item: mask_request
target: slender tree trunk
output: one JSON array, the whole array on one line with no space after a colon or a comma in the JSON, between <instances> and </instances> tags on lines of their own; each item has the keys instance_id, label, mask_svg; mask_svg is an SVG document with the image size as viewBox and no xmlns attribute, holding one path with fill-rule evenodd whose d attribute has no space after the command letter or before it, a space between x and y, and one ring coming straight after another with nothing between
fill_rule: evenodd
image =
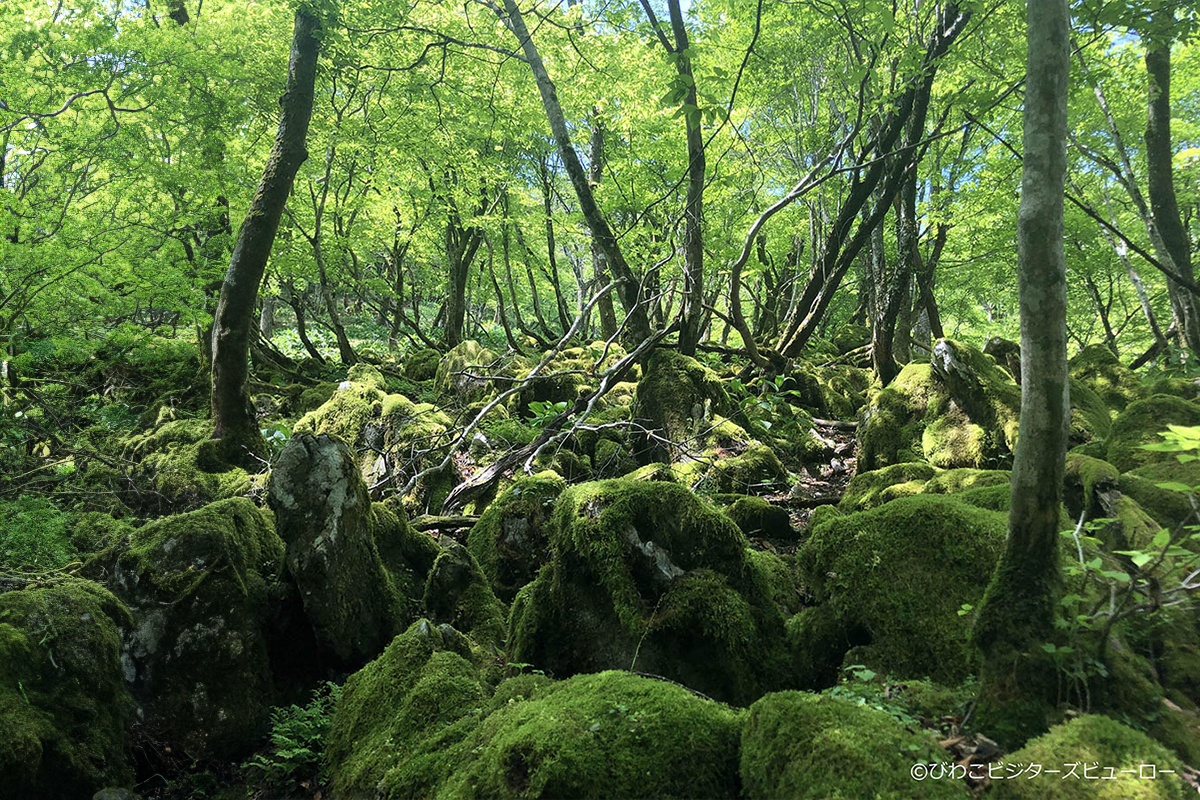
<instances>
[{"instance_id":1,"label":"slender tree trunk","mask_svg":"<svg viewBox=\"0 0 1200 800\"><path fill-rule=\"evenodd\" d=\"M591 129L590 146L589 180L593 186L599 186L602 180L605 153L602 121L595 109L591 117L592 125ZM606 341L617 332L617 323L611 294L606 294L596 303L600 320L601 335ZM607 284L609 276L604 254L597 242L593 237L591 250L592 254L594 279L599 289ZM547 217L549 225L549 212Z\"/></svg>"},{"instance_id":2,"label":"slender tree trunk","mask_svg":"<svg viewBox=\"0 0 1200 800\"><path fill-rule=\"evenodd\" d=\"M622 301L629 316L627 330L630 344L634 346L649 338L651 332L648 313L642 300L640 284L625 260L617 239L597 205L585 172L571 141L568 128L554 85L547 72L515 0L503 0L504 18L520 44L535 79L559 154L578 198L583 216L593 237L600 247L614 276L621 281L620 291Z\"/></svg>"},{"instance_id":3,"label":"slender tree trunk","mask_svg":"<svg viewBox=\"0 0 1200 800\"><path fill-rule=\"evenodd\" d=\"M256 454L264 448L246 389L250 341L258 292L283 211L297 171L307 157L306 138L313 105L320 24L312 9L302 5L296 12L285 93L281 99L281 121L259 186L239 231L217 305L213 329L212 388L213 439L222 443L217 454L233 464L247 461L243 447Z\"/></svg>"},{"instance_id":4,"label":"slender tree trunk","mask_svg":"<svg viewBox=\"0 0 1200 800\"><path fill-rule=\"evenodd\" d=\"M1182 223L1173 182L1172 158L1170 81L1171 77L1171 42L1170 27L1174 24L1173 10L1161 6L1152 13L1148 31L1142 34L1146 45L1145 62L1149 80L1147 125L1145 136L1149 201L1154 225L1177 273L1190 280L1193 276L1188 235ZM1168 285L1174 319L1186 345L1193 353L1200 354L1200 319L1195 298L1187 288L1170 281Z\"/></svg>"},{"instance_id":5,"label":"slender tree trunk","mask_svg":"<svg viewBox=\"0 0 1200 800\"><path fill-rule=\"evenodd\" d=\"M688 85L684 108L693 109L684 114L688 159L688 181L685 200L684 219L684 278L682 316L679 338L679 349L682 354L694 356L702 333L701 328L704 317L703 212L703 199L706 164L701 118L689 52L689 40L678 0L667 0L674 42L675 65L679 75Z\"/></svg>"},{"instance_id":6,"label":"slender tree trunk","mask_svg":"<svg viewBox=\"0 0 1200 800\"><path fill-rule=\"evenodd\" d=\"M1054 618L1060 586L1058 525L1070 418L1066 320L1066 272L1063 239L1063 209L1066 154L1070 19L1067 0L1027 0L1027 52L1022 189L1018 225L1018 282L1021 322L1021 395L1020 434L1015 452L1007 543L981 606L973 635L984 656L976 721L1008 750L1045 729L1056 688L1056 673L1041 647L1054 638Z\"/></svg>"}]
</instances>

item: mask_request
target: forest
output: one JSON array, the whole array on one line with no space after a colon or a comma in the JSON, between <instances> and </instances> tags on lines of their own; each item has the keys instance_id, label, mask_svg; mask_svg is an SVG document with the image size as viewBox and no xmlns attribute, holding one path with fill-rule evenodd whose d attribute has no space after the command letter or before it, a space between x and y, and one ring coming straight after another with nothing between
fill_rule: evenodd
<instances>
[{"instance_id":1,"label":"forest","mask_svg":"<svg viewBox=\"0 0 1200 800\"><path fill-rule=\"evenodd\" d=\"M0 42L0 799L715 798L1180 800L1200 794L1200 226L1200 7L1183 0L1 0Z\"/></svg>"}]
</instances>

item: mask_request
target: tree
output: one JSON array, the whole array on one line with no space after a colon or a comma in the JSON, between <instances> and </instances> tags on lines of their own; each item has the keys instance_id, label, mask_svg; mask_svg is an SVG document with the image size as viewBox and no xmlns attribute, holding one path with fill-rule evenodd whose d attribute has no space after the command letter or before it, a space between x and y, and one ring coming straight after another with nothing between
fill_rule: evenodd
<instances>
[{"instance_id":1,"label":"tree","mask_svg":"<svg viewBox=\"0 0 1200 800\"><path fill-rule=\"evenodd\" d=\"M240 228L220 294L213 324L212 389L213 440L219 443L216 451L221 459L235 464L247 460L243 453L261 450L261 439L246 389L250 345L259 288L295 175L307 157L306 137L313 106L321 24L315 10L303 5L296 10L285 94L280 98L281 113L279 127L258 188Z\"/></svg>"},{"instance_id":2,"label":"tree","mask_svg":"<svg viewBox=\"0 0 1200 800\"><path fill-rule=\"evenodd\" d=\"M1046 728L1046 711L1054 696L1055 676L1040 647L1051 639L1060 578L1058 522L1070 419L1066 323L1066 265L1063 241L1070 28L1067 0L1027 0L1027 62L1024 111L1024 149L1018 231L1018 283L1021 329L1021 384L1020 435L1015 452L1008 534L1004 551L987 590L973 634L984 655L981 695L975 718L1007 747L1015 747L1024 736Z\"/></svg>"}]
</instances>

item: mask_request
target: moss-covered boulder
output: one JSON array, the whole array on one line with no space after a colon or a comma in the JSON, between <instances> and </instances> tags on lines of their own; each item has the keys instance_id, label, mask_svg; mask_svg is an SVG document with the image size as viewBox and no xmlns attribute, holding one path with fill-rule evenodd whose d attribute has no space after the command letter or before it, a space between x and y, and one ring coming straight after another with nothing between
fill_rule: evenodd
<instances>
[{"instance_id":1,"label":"moss-covered boulder","mask_svg":"<svg viewBox=\"0 0 1200 800\"><path fill-rule=\"evenodd\" d=\"M810 798L904 800L908 798L968 798L966 782L951 780L916 782L910 773L916 764L942 763L950 759L933 738L921 731L909 729L887 713L837 697L793 691L768 694L752 705L741 738L741 774L745 798L806 800Z\"/></svg>"},{"instance_id":2,"label":"moss-covered boulder","mask_svg":"<svg viewBox=\"0 0 1200 800\"><path fill-rule=\"evenodd\" d=\"M930 677L942 683L957 684L972 670L975 655L968 645L971 623L958 613L963 603L979 603L1005 541L1006 519L1002 514L973 507L952 496L925 494L897 499L875 509L822 520L797 555L797 563L816 600L827 607L842 640L868 642L854 656L899 678ZM840 662L841 653L819 653Z\"/></svg>"},{"instance_id":3,"label":"moss-covered boulder","mask_svg":"<svg viewBox=\"0 0 1200 800\"><path fill-rule=\"evenodd\" d=\"M473 340L466 340L455 346L440 359L435 372L434 381L435 388L441 395L454 396L464 402L479 399L486 395L492 386L488 376L495 374L494 370L498 360L497 354Z\"/></svg>"},{"instance_id":4,"label":"moss-covered boulder","mask_svg":"<svg viewBox=\"0 0 1200 800\"><path fill-rule=\"evenodd\" d=\"M924 460L937 467L992 467L1005 464L1011 458L1019 413L1019 389L1011 377L989 357L966 345L940 339L936 346L934 363L911 363L885 388L874 387L868 396L863 422L859 429L859 470L868 471L902 462Z\"/></svg>"},{"instance_id":5,"label":"moss-covered boulder","mask_svg":"<svg viewBox=\"0 0 1200 800\"><path fill-rule=\"evenodd\" d=\"M596 442L594 452L591 458L592 466L597 478L614 478L623 476L637 469L639 464L633 459L627 444L612 439L604 438Z\"/></svg>"},{"instance_id":6,"label":"moss-covered boulder","mask_svg":"<svg viewBox=\"0 0 1200 800\"><path fill-rule=\"evenodd\" d=\"M1007 470L982 470L970 468L957 468L941 471L925 483L924 492L935 494L957 494L984 487L1000 486L1008 488L1011 482L1011 473Z\"/></svg>"},{"instance_id":7,"label":"moss-covered boulder","mask_svg":"<svg viewBox=\"0 0 1200 800\"><path fill-rule=\"evenodd\" d=\"M706 493L748 493L784 488L788 479L788 472L773 449L759 442L750 440L739 443L733 450L713 449L696 458L678 462L671 466L680 482L698 491Z\"/></svg>"},{"instance_id":8,"label":"moss-covered boulder","mask_svg":"<svg viewBox=\"0 0 1200 800\"><path fill-rule=\"evenodd\" d=\"M246 752L265 725L272 694L265 620L282 595L284 544L276 534L270 519L248 500L237 498L213 503L199 510L151 522L87 564L89 574L106 579L112 591L126 603L133 616L133 624L122 630L121 664L136 703L142 731L151 740L172 746L180 754L199 759L225 759Z\"/></svg>"},{"instance_id":9,"label":"moss-covered boulder","mask_svg":"<svg viewBox=\"0 0 1200 800\"><path fill-rule=\"evenodd\" d=\"M830 338L830 342L838 354L845 354L853 350L866 346L871 341L871 332L867 326L851 323L846 323L839 326Z\"/></svg>"},{"instance_id":10,"label":"moss-covered boulder","mask_svg":"<svg viewBox=\"0 0 1200 800\"><path fill-rule=\"evenodd\" d=\"M1161 442L1160 432L1167 430L1168 425L1192 426L1200 425L1200 404L1167 395L1155 395L1131 403L1113 422L1108 442L1107 460L1122 472L1161 462L1178 465L1176 453L1145 450L1141 446Z\"/></svg>"},{"instance_id":11,"label":"moss-covered boulder","mask_svg":"<svg viewBox=\"0 0 1200 800\"><path fill-rule=\"evenodd\" d=\"M1130 404L1146 396L1146 391L1137 376L1120 362L1116 355L1104 345L1099 344L1086 347L1068 361L1070 376L1086 385L1096 392L1108 407L1117 411L1122 411Z\"/></svg>"},{"instance_id":12,"label":"moss-covered boulder","mask_svg":"<svg viewBox=\"0 0 1200 800\"><path fill-rule=\"evenodd\" d=\"M532 581L549 556L549 536L546 529L556 500L565 487L565 482L553 472L518 479L491 503L468 534L468 547L498 597L507 602L511 601L521 587Z\"/></svg>"},{"instance_id":13,"label":"moss-covered boulder","mask_svg":"<svg viewBox=\"0 0 1200 800\"><path fill-rule=\"evenodd\" d=\"M1182 765L1167 749L1144 734L1107 717L1089 714L1054 727L1047 733L1005 757L1006 762L1042 766L1041 774L1031 777L1027 774L994 787L994 791L1014 800L1180 800L1195 796L1195 790L1187 786L1181 775ZM1045 771L1050 769L1060 770L1056 775ZM1075 777L1067 776L1073 770Z\"/></svg>"},{"instance_id":14,"label":"moss-covered boulder","mask_svg":"<svg viewBox=\"0 0 1200 800\"><path fill-rule=\"evenodd\" d=\"M1109 408L1102 398L1084 382L1071 378L1069 387L1071 411L1069 439L1069 446L1073 447L1095 442L1103 442L1111 432L1112 416Z\"/></svg>"},{"instance_id":15,"label":"moss-covered boulder","mask_svg":"<svg viewBox=\"0 0 1200 800\"><path fill-rule=\"evenodd\" d=\"M505 635L506 610L494 594L475 559L465 547L451 540L443 542L439 553L428 573L422 598L422 606L434 622L448 624L472 637L478 643L495 647L503 646Z\"/></svg>"},{"instance_id":16,"label":"moss-covered boulder","mask_svg":"<svg viewBox=\"0 0 1200 800\"><path fill-rule=\"evenodd\" d=\"M727 517L680 485L670 483L614 480L571 486L559 498L549 527L551 560L515 598L510 619L510 658L531 663L559 677L614 668L634 669L668 677L719 699L745 703L786 679L783 619L771 596L769 579L746 554L746 538Z\"/></svg>"},{"instance_id":17,"label":"moss-covered boulder","mask_svg":"<svg viewBox=\"0 0 1200 800\"><path fill-rule=\"evenodd\" d=\"M680 446L708 426L714 415L730 415L732 407L727 391L716 373L696 360L672 350L658 349L650 356L645 376L638 383L632 412L635 420L667 441L645 437L638 443L642 461L674 461L681 455Z\"/></svg>"},{"instance_id":18,"label":"moss-covered boulder","mask_svg":"<svg viewBox=\"0 0 1200 800\"><path fill-rule=\"evenodd\" d=\"M725 510L729 516L747 536L756 536L777 539L794 539L796 534L791 525L790 516L786 508L771 503L759 497L745 496L738 499Z\"/></svg>"},{"instance_id":19,"label":"moss-covered boulder","mask_svg":"<svg viewBox=\"0 0 1200 800\"><path fill-rule=\"evenodd\" d=\"M69 580L56 584L0 593L0 718L4 723L0 741L0 798L85 798L106 786L125 785L134 779L126 731L133 712L133 703L122 675L120 626L130 625L127 609L110 593L91 581Z\"/></svg>"},{"instance_id":20,"label":"moss-covered boulder","mask_svg":"<svg viewBox=\"0 0 1200 800\"><path fill-rule=\"evenodd\" d=\"M453 437L451 419L444 413L429 403L416 403L403 395L385 393L383 376L372 368L373 373L357 372L353 377L362 379L344 381L326 403L301 418L294 427L294 433L325 434L340 438L354 449L359 470L369 487L404 486L409 478L424 469L438 465L445 454L436 448L450 442ZM459 478L452 465L422 479L404 500L406 506L414 512L440 511L442 503Z\"/></svg>"},{"instance_id":21,"label":"moss-covered boulder","mask_svg":"<svg viewBox=\"0 0 1200 800\"><path fill-rule=\"evenodd\" d=\"M414 530L383 505L372 504L348 446L337 438L300 433L289 440L270 476L267 499L276 515L279 531L287 545L286 564L318 643L339 662L357 666L379 654L390 640L412 622L425 576L437 554L437 545L427 536Z\"/></svg>"},{"instance_id":22,"label":"moss-covered boulder","mask_svg":"<svg viewBox=\"0 0 1200 800\"><path fill-rule=\"evenodd\" d=\"M895 464L880 469L856 473L847 486L838 505L839 510L845 513L873 508L894 499L921 493L927 483L938 473L938 469L924 462L914 461Z\"/></svg>"},{"instance_id":23,"label":"moss-covered boulder","mask_svg":"<svg viewBox=\"0 0 1200 800\"><path fill-rule=\"evenodd\" d=\"M421 622L393 642L381 657L348 680L332 720L328 751L334 797L428 797L451 798L496 797L734 797L738 790L737 759L741 714L669 683L617 672L583 675L557 682L526 674L507 680L494 690L480 677L477 660L453 630Z\"/></svg>"},{"instance_id":24,"label":"moss-covered boulder","mask_svg":"<svg viewBox=\"0 0 1200 800\"><path fill-rule=\"evenodd\" d=\"M997 336L989 339L982 350L984 354L992 357L998 365L1004 367L1016 382L1020 383L1020 343Z\"/></svg>"},{"instance_id":25,"label":"moss-covered boulder","mask_svg":"<svg viewBox=\"0 0 1200 800\"><path fill-rule=\"evenodd\" d=\"M416 351L407 356L404 361L404 374L406 378L415 381L424 381L434 379L436 375L438 366L442 356L440 352L431 348L425 348Z\"/></svg>"},{"instance_id":26,"label":"moss-covered boulder","mask_svg":"<svg viewBox=\"0 0 1200 800\"><path fill-rule=\"evenodd\" d=\"M206 444L210 442L213 430L211 421L200 419L165 421L143 433L133 435L123 442L122 457L136 465L131 472L136 488L131 487L125 476L117 475L106 482L129 506L144 513L175 513L194 509L218 500L247 495L253 486L252 476L244 469L230 465L214 457ZM103 465L97 465L97 480L104 480L106 471Z\"/></svg>"}]
</instances>

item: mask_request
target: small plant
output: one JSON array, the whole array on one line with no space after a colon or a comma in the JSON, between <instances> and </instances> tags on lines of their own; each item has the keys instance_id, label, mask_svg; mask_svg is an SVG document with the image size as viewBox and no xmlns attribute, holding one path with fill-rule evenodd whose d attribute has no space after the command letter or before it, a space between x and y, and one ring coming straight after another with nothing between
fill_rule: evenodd
<instances>
[{"instance_id":1,"label":"small plant","mask_svg":"<svg viewBox=\"0 0 1200 800\"><path fill-rule=\"evenodd\" d=\"M274 463L291 437L292 433L290 426L280 423L276 423L260 430L267 445L269 456L269 460Z\"/></svg>"},{"instance_id":2,"label":"small plant","mask_svg":"<svg viewBox=\"0 0 1200 800\"><path fill-rule=\"evenodd\" d=\"M534 401L529 403L529 411L531 415L530 425L535 428L542 429L551 421L560 414L566 411L569 404L565 401L553 403L546 401Z\"/></svg>"},{"instance_id":3,"label":"small plant","mask_svg":"<svg viewBox=\"0 0 1200 800\"><path fill-rule=\"evenodd\" d=\"M340 694L341 687L331 682L325 682L315 690L309 703L304 706L275 707L270 714L270 745L266 752L257 754L241 765L250 780L272 795L297 796L303 791L310 796L316 792L326 779L324 760L325 739L329 729L331 713Z\"/></svg>"}]
</instances>

